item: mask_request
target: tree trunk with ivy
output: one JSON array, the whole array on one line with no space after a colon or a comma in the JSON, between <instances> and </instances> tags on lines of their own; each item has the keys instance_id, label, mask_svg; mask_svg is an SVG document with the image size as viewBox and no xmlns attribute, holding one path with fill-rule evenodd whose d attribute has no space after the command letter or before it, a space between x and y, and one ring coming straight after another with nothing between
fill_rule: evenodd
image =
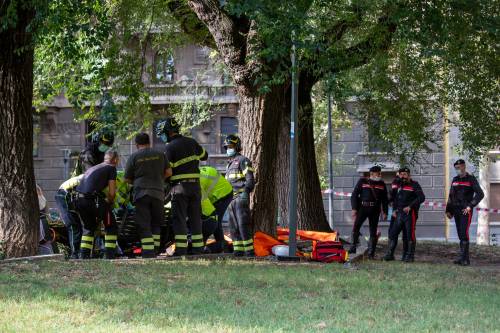
<instances>
[{"instance_id":1,"label":"tree trunk with ivy","mask_svg":"<svg viewBox=\"0 0 500 333\"><path fill-rule=\"evenodd\" d=\"M7 257L27 256L36 254L39 234L38 216L39 212L35 184L33 164L33 140L32 107L33 85L33 60L32 37L31 33L27 31L28 27L34 16L33 10L21 9L19 4L15 25L0 31L0 158L0 241L2 241L2 250ZM9 1L0 8L0 17L4 17L8 13L2 12L9 8Z\"/></svg>"}]
</instances>

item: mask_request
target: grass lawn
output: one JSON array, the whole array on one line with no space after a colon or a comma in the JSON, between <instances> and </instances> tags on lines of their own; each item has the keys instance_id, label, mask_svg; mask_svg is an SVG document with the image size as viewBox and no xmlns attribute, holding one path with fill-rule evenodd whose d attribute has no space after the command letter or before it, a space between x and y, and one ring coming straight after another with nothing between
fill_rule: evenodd
<instances>
[{"instance_id":1,"label":"grass lawn","mask_svg":"<svg viewBox=\"0 0 500 333\"><path fill-rule=\"evenodd\" d=\"M422 332L451 331L487 332L500 331L500 270L498 266L464 267L441 263L362 262L354 269L347 269L338 264L280 264L269 262L225 260L176 261L154 260L130 262L93 260L86 262L64 261L0 264L0 332L260 332ZM498 247L494 254L500 254Z\"/></svg>"}]
</instances>

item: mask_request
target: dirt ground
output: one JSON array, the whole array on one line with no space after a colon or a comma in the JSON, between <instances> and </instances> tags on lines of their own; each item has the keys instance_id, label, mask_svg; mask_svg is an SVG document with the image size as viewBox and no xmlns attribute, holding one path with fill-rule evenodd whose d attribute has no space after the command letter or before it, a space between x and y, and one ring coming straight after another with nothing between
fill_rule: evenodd
<instances>
[{"instance_id":1,"label":"dirt ground","mask_svg":"<svg viewBox=\"0 0 500 333\"><path fill-rule=\"evenodd\" d=\"M451 243L424 241L417 242L416 249L415 260L420 262L446 264L451 263L457 256L459 245L458 243ZM479 246L471 243L470 250L470 254L471 266L486 267L500 271L500 247L494 246ZM377 246L377 257L382 258L387 248L387 241L381 241ZM396 251L396 259L400 259L402 252L402 245L400 241Z\"/></svg>"}]
</instances>

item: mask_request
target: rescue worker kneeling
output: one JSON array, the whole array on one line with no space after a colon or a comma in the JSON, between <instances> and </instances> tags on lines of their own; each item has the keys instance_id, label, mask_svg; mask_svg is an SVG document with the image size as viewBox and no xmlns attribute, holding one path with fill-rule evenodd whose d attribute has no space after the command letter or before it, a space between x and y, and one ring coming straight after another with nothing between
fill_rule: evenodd
<instances>
[{"instance_id":1,"label":"rescue worker kneeling","mask_svg":"<svg viewBox=\"0 0 500 333\"><path fill-rule=\"evenodd\" d=\"M242 149L240 138L234 135L229 135L225 141L226 154L230 159L227 166L226 177L233 187L233 199L228 208L229 212L229 224L234 251L234 256L254 256L253 235L249 205L249 194L253 191L255 184L252 165L248 158L240 154Z\"/></svg>"},{"instance_id":2,"label":"rescue worker kneeling","mask_svg":"<svg viewBox=\"0 0 500 333\"><path fill-rule=\"evenodd\" d=\"M200 181L202 196L202 215L207 216L215 215L215 219L211 219L211 221L216 223L213 233L216 243L211 248L212 252L218 253L223 252L225 243L224 235L222 225L222 221L225 213L233 198L233 189L230 183L214 167L208 166L200 167ZM211 208L206 209L209 205L213 207L213 211ZM207 210L211 210L211 212L207 215ZM203 223L204 230L206 228Z\"/></svg>"},{"instance_id":3,"label":"rescue worker kneeling","mask_svg":"<svg viewBox=\"0 0 500 333\"><path fill-rule=\"evenodd\" d=\"M80 248L80 259L89 259L92 252L95 232L99 226L101 221L104 221L105 233L105 259L113 259L115 256L117 236L117 227L112 210L116 192L116 183L117 173L116 166L119 160L117 152L112 150L108 150L105 155L104 162L93 167L86 171L80 183L76 188L78 195L76 206L83 223L83 230Z\"/></svg>"}]
</instances>

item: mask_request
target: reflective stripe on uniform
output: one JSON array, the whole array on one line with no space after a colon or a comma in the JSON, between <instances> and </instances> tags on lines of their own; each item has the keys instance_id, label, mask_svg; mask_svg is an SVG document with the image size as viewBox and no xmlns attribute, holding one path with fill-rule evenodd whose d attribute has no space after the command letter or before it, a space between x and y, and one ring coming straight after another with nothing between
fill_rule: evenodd
<instances>
[{"instance_id":1,"label":"reflective stripe on uniform","mask_svg":"<svg viewBox=\"0 0 500 333\"><path fill-rule=\"evenodd\" d=\"M254 248L253 244L251 245L249 245L244 247L244 251L247 251L254 250Z\"/></svg>"},{"instance_id":2,"label":"reflective stripe on uniform","mask_svg":"<svg viewBox=\"0 0 500 333\"><path fill-rule=\"evenodd\" d=\"M233 241L233 247L234 251L244 251L243 241Z\"/></svg>"},{"instance_id":3,"label":"reflective stripe on uniform","mask_svg":"<svg viewBox=\"0 0 500 333\"><path fill-rule=\"evenodd\" d=\"M94 238L93 236L84 236L86 235L82 236L82 241L84 241L93 242Z\"/></svg>"},{"instance_id":4,"label":"reflective stripe on uniform","mask_svg":"<svg viewBox=\"0 0 500 333\"><path fill-rule=\"evenodd\" d=\"M199 160L204 156L206 152L205 149L203 149L201 154L199 155L192 155L184 158L176 162L171 162L170 164L171 168L174 168L190 162Z\"/></svg>"},{"instance_id":5,"label":"reflective stripe on uniform","mask_svg":"<svg viewBox=\"0 0 500 333\"><path fill-rule=\"evenodd\" d=\"M254 172L254 169L252 167L248 167L244 169L242 173L242 174L246 176L246 175L250 170L250 172Z\"/></svg>"},{"instance_id":6,"label":"reflective stripe on uniform","mask_svg":"<svg viewBox=\"0 0 500 333\"><path fill-rule=\"evenodd\" d=\"M194 234L196 235L192 235L191 238L193 240L198 240L203 239L203 235L201 234Z\"/></svg>"},{"instance_id":7,"label":"reflective stripe on uniform","mask_svg":"<svg viewBox=\"0 0 500 333\"><path fill-rule=\"evenodd\" d=\"M142 249L145 250L154 250L154 245L148 244L142 244Z\"/></svg>"},{"instance_id":8,"label":"reflective stripe on uniform","mask_svg":"<svg viewBox=\"0 0 500 333\"><path fill-rule=\"evenodd\" d=\"M184 243L176 242L175 244L176 248L187 248L188 244L187 246L187 243Z\"/></svg>"},{"instance_id":9,"label":"reflective stripe on uniform","mask_svg":"<svg viewBox=\"0 0 500 333\"><path fill-rule=\"evenodd\" d=\"M112 249L116 248L116 242L105 242L105 248L112 248Z\"/></svg>"},{"instance_id":10,"label":"reflective stripe on uniform","mask_svg":"<svg viewBox=\"0 0 500 333\"><path fill-rule=\"evenodd\" d=\"M228 176L228 179L238 179L243 178L246 176L242 173L237 173L233 174L229 174Z\"/></svg>"},{"instance_id":11,"label":"reflective stripe on uniform","mask_svg":"<svg viewBox=\"0 0 500 333\"><path fill-rule=\"evenodd\" d=\"M183 234L178 234L180 235L175 235L175 239L178 240L187 240L187 235Z\"/></svg>"},{"instance_id":12,"label":"reflective stripe on uniform","mask_svg":"<svg viewBox=\"0 0 500 333\"><path fill-rule=\"evenodd\" d=\"M161 244L160 245L160 240L161 236L157 234L153 234L154 243L155 247L159 247Z\"/></svg>"},{"instance_id":13,"label":"reflective stripe on uniform","mask_svg":"<svg viewBox=\"0 0 500 333\"><path fill-rule=\"evenodd\" d=\"M193 242L192 245L192 247L197 247L195 248L203 247L204 245L204 243L202 242Z\"/></svg>"},{"instance_id":14,"label":"reflective stripe on uniform","mask_svg":"<svg viewBox=\"0 0 500 333\"><path fill-rule=\"evenodd\" d=\"M117 239L117 235L107 235L106 233L105 238L105 240L109 240L113 241L112 240L116 241Z\"/></svg>"},{"instance_id":15,"label":"reflective stripe on uniform","mask_svg":"<svg viewBox=\"0 0 500 333\"><path fill-rule=\"evenodd\" d=\"M142 238L141 241L141 243L153 243L154 241L154 239L152 238Z\"/></svg>"},{"instance_id":16,"label":"reflective stripe on uniform","mask_svg":"<svg viewBox=\"0 0 500 333\"><path fill-rule=\"evenodd\" d=\"M198 179L200 178L200 174L195 173L191 174L181 174L169 177L171 181L185 179Z\"/></svg>"},{"instance_id":17,"label":"reflective stripe on uniform","mask_svg":"<svg viewBox=\"0 0 500 333\"><path fill-rule=\"evenodd\" d=\"M241 244L244 245L253 244L253 239L248 239L250 240L241 241Z\"/></svg>"}]
</instances>

